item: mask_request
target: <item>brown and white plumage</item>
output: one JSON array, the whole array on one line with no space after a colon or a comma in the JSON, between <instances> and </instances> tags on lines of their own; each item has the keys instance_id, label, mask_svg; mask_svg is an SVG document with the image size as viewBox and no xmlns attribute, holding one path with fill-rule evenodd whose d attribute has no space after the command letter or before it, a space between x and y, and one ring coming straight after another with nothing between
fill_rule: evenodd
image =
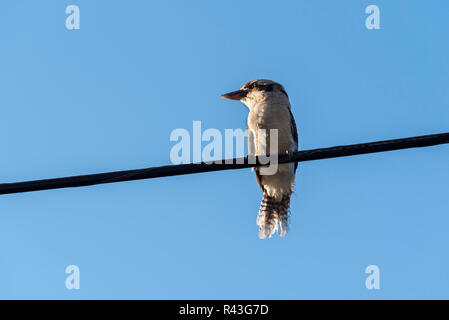
<instances>
[{"instance_id":1,"label":"brown and white plumage","mask_svg":"<svg viewBox=\"0 0 449 320\"><path fill-rule=\"evenodd\" d=\"M248 123L248 143L249 153L256 156L265 155L266 151L270 150L270 129L277 129L278 135L277 148L276 153L281 154L295 152L298 148L298 135L288 96L282 85L270 80L260 79L248 82L239 90L223 95L224 98L241 101L249 108ZM260 168L255 168L256 179L263 192L263 197L257 220L260 238L271 237L277 230L282 237L287 233L291 195L293 191L297 163L279 164L275 174L263 175ZM266 132L266 137L260 134L260 128Z\"/></svg>"}]
</instances>

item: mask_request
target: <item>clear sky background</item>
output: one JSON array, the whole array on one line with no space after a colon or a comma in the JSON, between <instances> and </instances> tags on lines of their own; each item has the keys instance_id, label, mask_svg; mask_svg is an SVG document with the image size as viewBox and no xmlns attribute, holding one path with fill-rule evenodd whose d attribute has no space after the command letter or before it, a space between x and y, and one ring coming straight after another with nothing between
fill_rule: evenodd
<instances>
[{"instance_id":1,"label":"clear sky background","mask_svg":"<svg viewBox=\"0 0 449 320\"><path fill-rule=\"evenodd\" d=\"M445 1L112 1L9 1L0 4L0 183L147 167L170 164L170 133L178 127L191 131L193 120L201 120L204 129L246 128L247 109L240 103L221 99L219 94L237 89L251 79L268 78L282 83L291 97L292 109L298 126L301 150L449 131L449 2ZM223 298L312 299L336 299L449 298L449 146L442 146L300 163L292 206L291 232L285 238L257 239L256 218L262 194L250 169L0 196L0 298L219 299ZM65 29L65 7L76 3L81 10L81 30ZM381 30L367 30L365 8L372 3L380 7ZM365 288L365 267L379 265L381 289L371 291ZM67 290L65 268L72 264L80 267L81 290Z\"/></svg>"}]
</instances>

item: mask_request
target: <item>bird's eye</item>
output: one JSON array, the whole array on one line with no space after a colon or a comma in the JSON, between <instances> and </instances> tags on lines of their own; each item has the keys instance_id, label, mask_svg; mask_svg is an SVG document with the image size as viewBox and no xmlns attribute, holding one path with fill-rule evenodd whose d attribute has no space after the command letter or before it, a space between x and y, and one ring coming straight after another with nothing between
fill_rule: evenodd
<instances>
[{"instance_id":1,"label":"bird's eye","mask_svg":"<svg viewBox=\"0 0 449 320\"><path fill-rule=\"evenodd\" d=\"M253 84L248 85L248 89L252 90L253 88L254 90L254 84L252 83Z\"/></svg>"}]
</instances>

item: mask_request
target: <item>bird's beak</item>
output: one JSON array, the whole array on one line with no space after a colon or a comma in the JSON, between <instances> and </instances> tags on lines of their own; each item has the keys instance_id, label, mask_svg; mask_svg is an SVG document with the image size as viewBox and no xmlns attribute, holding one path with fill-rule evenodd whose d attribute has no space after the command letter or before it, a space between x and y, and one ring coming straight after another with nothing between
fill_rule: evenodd
<instances>
[{"instance_id":1,"label":"bird's beak","mask_svg":"<svg viewBox=\"0 0 449 320\"><path fill-rule=\"evenodd\" d=\"M231 92L222 95L220 96L226 99L233 100L240 100L245 97L246 97L247 93L247 91L243 90L239 90Z\"/></svg>"}]
</instances>

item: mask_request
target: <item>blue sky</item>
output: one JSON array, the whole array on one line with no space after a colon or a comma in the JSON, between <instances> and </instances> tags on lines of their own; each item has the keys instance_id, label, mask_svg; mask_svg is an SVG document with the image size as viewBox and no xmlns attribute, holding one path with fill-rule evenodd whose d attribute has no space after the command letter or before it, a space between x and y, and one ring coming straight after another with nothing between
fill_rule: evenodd
<instances>
[{"instance_id":1,"label":"blue sky","mask_svg":"<svg viewBox=\"0 0 449 320\"><path fill-rule=\"evenodd\" d=\"M242 104L221 99L219 94L237 89L247 81L263 77L281 82L289 93L300 136L300 149L306 149L443 132L449 130L449 26L447 1L223 1L97 1L4 1L0 7L0 149L0 182L9 182L147 167L170 164L170 133L177 128L191 129L193 120L200 120L204 129L246 128L247 109ZM225 299L342 299L449 298L449 258L446 251L449 243L448 146L442 146L301 163L297 175L296 191L291 203L292 219L290 232L286 238L258 239L255 220L262 195L250 170L238 170L86 187L0 196L0 298ZM65 8L72 3L80 6L81 30L65 29ZM365 8L372 3L380 7L381 30L367 30ZM73 264L80 267L80 290L65 289L65 268ZM381 290L367 290L365 268L373 264L379 266Z\"/></svg>"}]
</instances>

